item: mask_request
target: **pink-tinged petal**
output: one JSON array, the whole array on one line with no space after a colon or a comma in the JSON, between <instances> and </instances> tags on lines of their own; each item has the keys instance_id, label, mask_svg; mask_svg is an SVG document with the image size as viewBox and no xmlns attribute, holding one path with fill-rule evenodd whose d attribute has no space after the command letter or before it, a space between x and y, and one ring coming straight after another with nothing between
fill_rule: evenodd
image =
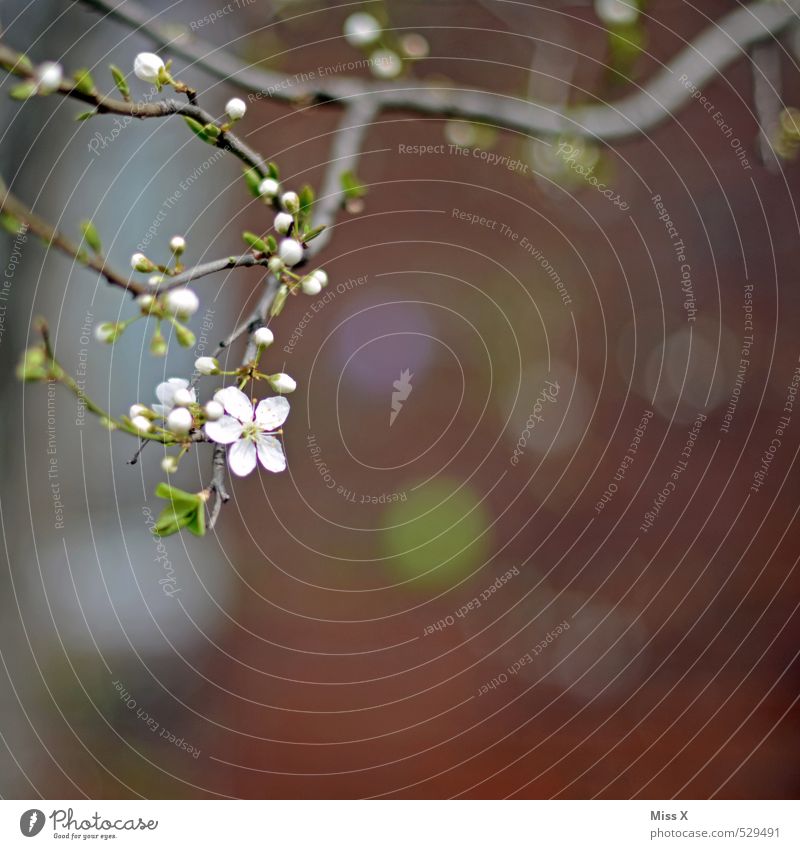
<instances>
[{"instance_id":1,"label":"pink-tinged petal","mask_svg":"<svg viewBox=\"0 0 800 849\"><path fill-rule=\"evenodd\" d=\"M261 400L256 408L255 415L256 422L265 430L274 430L282 425L285 421L289 413L290 407L288 400L281 396L277 396Z\"/></svg>"},{"instance_id":2,"label":"pink-tinged petal","mask_svg":"<svg viewBox=\"0 0 800 849\"><path fill-rule=\"evenodd\" d=\"M260 434L257 443L257 450L258 458L263 466L269 471L276 473L286 470L286 460L281 443L276 438L264 434Z\"/></svg>"},{"instance_id":3,"label":"pink-tinged petal","mask_svg":"<svg viewBox=\"0 0 800 849\"><path fill-rule=\"evenodd\" d=\"M240 390L236 387L231 386L223 389L215 393L215 399L221 402L229 414L244 424L253 422L253 408L251 403L247 396Z\"/></svg>"},{"instance_id":4,"label":"pink-tinged petal","mask_svg":"<svg viewBox=\"0 0 800 849\"><path fill-rule=\"evenodd\" d=\"M239 421L230 416L224 415L218 421L208 422L204 425L204 430L209 439L217 443L224 444L229 444L238 440L241 435L243 427Z\"/></svg>"},{"instance_id":5,"label":"pink-tinged petal","mask_svg":"<svg viewBox=\"0 0 800 849\"><path fill-rule=\"evenodd\" d=\"M228 463L232 472L238 476L245 476L252 472L256 465L257 461L256 445L250 440L243 439L234 443L229 450L228 457Z\"/></svg>"}]
</instances>

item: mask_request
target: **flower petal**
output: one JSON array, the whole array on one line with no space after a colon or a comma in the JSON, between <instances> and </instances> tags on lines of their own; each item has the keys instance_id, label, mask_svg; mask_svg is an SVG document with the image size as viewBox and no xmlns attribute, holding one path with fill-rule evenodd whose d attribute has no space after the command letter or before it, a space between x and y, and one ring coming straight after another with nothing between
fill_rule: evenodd
<instances>
[{"instance_id":1,"label":"flower petal","mask_svg":"<svg viewBox=\"0 0 800 849\"><path fill-rule=\"evenodd\" d=\"M204 426L204 430L209 439L217 443L224 444L229 444L238 440L242 432L242 425L239 421L228 415L224 415L219 420L207 422Z\"/></svg>"},{"instance_id":2,"label":"flower petal","mask_svg":"<svg viewBox=\"0 0 800 849\"><path fill-rule=\"evenodd\" d=\"M263 466L268 470L275 473L281 472L286 469L286 461L283 449L281 443L274 437L264 434L259 434L257 441L257 450L258 458Z\"/></svg>"},{"instance_id":3,"label":"flower petal","mask_svg":"<svg viewBox=\"0 0 800 849\"><path fill-rule=\"evenodd\" d=\"M237 387L231 386L218 391L215 395L215 399L222 403L228 413L235 418L244 424L253 422L253 408L251 403L247 396L240 390Z\"/></svg>"},{"instance_id":4,"label":"flower petal","mask_svg":"<svg viewBox=\"0 0 800 849\"><path fill-rule=\"evenodd\" d=\"M256 445L250 440L240 439L231 446L228 455L228 463L230 468L233 473L239 476L245 476L252 472L256 465L257 461Z\"/></svg>"},{"instance_id":5,"label":"flower petal","mask_svg":"<svg viewBox=\"0 0 800 849\"><path fill-rule=\"evenodd\" d=\"M273 430L281 426L287 418L290 408L289 402L283 396L276 396L261 400L256 408L255 415L255 420L260 426L266 430Z\"/></svg>"},{"instance_id":6,"label":"flower petal","mask_svg":"<svg viewBox=\"0 0 800 849\"><path fill-rule=\"evenodd\" d=\"M158 416L165 417L172 408L161 404L152 404L151 407L152 409Z\"/></svg>"}]
</instances>

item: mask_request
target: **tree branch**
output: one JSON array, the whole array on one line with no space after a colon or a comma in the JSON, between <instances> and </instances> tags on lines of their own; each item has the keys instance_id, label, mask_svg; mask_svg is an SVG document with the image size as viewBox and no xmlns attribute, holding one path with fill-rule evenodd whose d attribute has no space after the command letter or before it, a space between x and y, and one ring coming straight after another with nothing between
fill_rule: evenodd
<instances>
[{"instance_id":1,"label":"tree branch","mask_svg":"<svg viewBox=\"0 0 800 849\"><path fill-rule=\"evenodd\" d=\"M377 83L356 78L325 76L306 82L258 67L248 66L220 49L184 34L176 38L154 20L154 15L133 0L118 5L110 0L81 1L143 34L159 48L194 64L216 77L269 98L291 103L338 103L366 95L374 97L380 109L397 109L485 123L529 135L557 135L569 133L605 141L618 140L649 131L691 101L691 91L679 81L684 74L697 87L702 87L744 55L754 45L777 34L796 20L797 0L760 0L732 11L707 28L638 91L613 103L578 106L570 109L529 102L513 96L410 80Z\"/></svg>"}]
</instances>

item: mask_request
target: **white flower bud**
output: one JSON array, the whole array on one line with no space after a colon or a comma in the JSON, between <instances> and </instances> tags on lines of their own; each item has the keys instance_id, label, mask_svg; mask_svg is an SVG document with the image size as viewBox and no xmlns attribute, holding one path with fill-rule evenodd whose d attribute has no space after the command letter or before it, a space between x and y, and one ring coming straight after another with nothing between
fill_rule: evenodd
<instances>
[{"instance_id":1,"label":"white flower bud","mask_svg":"<svg viewBox=\"0 0 800 849\"><path fill-rule=\"evenodd\" d=\"M152 306L155 301L155 297L150 294L143 294L136 297L136 303L139 305L143 312L147 312Z\"/></svg>"},{"instance_id":2,"label":"white flower bud","mask_svg":"<svg viewBox=\"0 0 800 849\"><path fill-rule=\"evenodd\" d=\"M326 272L322 269L318 269L312 272L312 276L316 277L319 281L321 286L323 287L327 286L328 282L328 276Z\"/></svg>"},{"instance_id":3,"label":"white flower bud","mask_svg":"<svg viewBox=\"0 0 800 849\"><path fill-rule=\"evenodd\" d=\"M103 322L95 328L94 333L95 339L100 342L107 343L111 343L116 340L118 333L118 328L115 322Z\"/></svg>"},{"instance_id":4,"label":"white flower bud","mask_svg":"<svg viewBox=\"0 0 800 849\"><path fill-rule=\"evenodd\" d=\"M57 90L61 85L63 78L63 70L60 64L53 62L46 62L37 67L35 74L36 85L38 93L43 94L49 94Z\"/></svg>"},{"instance_id":5,"label":"white flower bud","mask_svg":"<svg viewBox=\"0 0 800 849\"><path fill-rule=\"evenodd\" d=\"M137 271L144 272L152 271L154 267L152 263L143 253L137 252L132 255L130 262L132 269Z\"/></svg>"},{"instance_id":6,"label":"white flower bud","mask_svg":"<svg viewBox=\"0 0 800 849\"><path fill-rule=\"evenodd\" d=\"M273 389L275 391L281 394L288 394L296 390L296 382L288 375L284 373L277 373L268 377L268 381Z\"/></svg>"},{"instance_id":7,"label":"white flower bud","mask_svg":"<svg viewBox=\"0 0 800 849\"><path fill-rule=\"evenodd\" d=\"M178 435L183 435L188 434L191 429L193 423L193 419L189 410L184 407L176 407L167 415L166 425L169 430Z\"/></svg>"},{"instance_id":8,"label":"white flower bud","mask_svg":"<svg viewBox=\"0 0 800 849\"><path fill-rule=\"evenodd\" d=\"M195 364L195 369L202 375L208 376L216 374L219 372L219 364L216 358L207 356L203 356L196 359Z\"/></svg>"},{"instance_id":9,"label":"white flower bud","mask_svg":"<svg viewBox=\"0 0 800 849\"><path fill-rule=\"evenodd\" d=\"M191 317L195 313L199 307L199 299L193 290L187 288L185 289L173 289L168 292L165 299L165 305L167 310L172 314L178 317L185 318Z\"/></svg>"},{"instance_id":10,"label":"white flower bud","mask_svg":"<svg viewBox=\"0 0 800 849\"><path fill-rule=\"evenodd\" d=\"M145 414L149 412L148 408L144 405L138 403L132 405L129 410L129 416L132 420L138 416L145 416Z\"/></svg>"},{"instance_id":11,"label":"white flower bud","mask_svg":"<svg viewBox=\"0 0 800 849\"><path fill-rule=\"evenodd\" d=\"M284 239L279 246L279 256L281 260L286 266L291 267L296 265L303 259L303 249L300 243L293 239Z\"/></svg>"},{"instance_id":12,"label":"white flower bud","mask_svg":"<svg viewBox=\"0 0 800 849\"><path fill-rule=\"evenodd\" d=\"M193 403L194 403L194 393L187 388L179 388L174 391L172 398L173 404L178 407L187 407Z\"/></svg>"},{"instance_id":13,"label":"white flower bud","mask_svg":"<svg viewBox=\"0 0 800 849\"><path fill-rule=\"evenodd\" d=\"M274 219L274 229L280 234L285 235L288 233L294 222L294 218L291 214L284 212L279 212Z\"/></svg>"},{"instance_id":14,"label":"white flower bud","mask_svg":"<svg viewBox=\"0 0 800 849\"><path fill-rule=\"evenodd\" d=\"M135 57L134 64L134 74L140 79L146 82L154 84L159 81L161 73L165 67L164 63L158 55L147 52L142 52Z\"/></svg>"},{"instance_id":15,"label":"white flower bud","mask_svg":"<svg viewBox=\"0 0 800 849\"><path fill-rule=\"evenodd\" d=\"M312 296L318 295L321 291L322 285L318 277L312 274L302 279L301 284L301 288L304 294Z\"/></svg>"},{"instance_id":16,"label":"white flower bud","mask_svg":"<svg viewBox=\"0 0 800 849\"><path fill-rule=\"evenodd\" d=\"M375 51L370 58L371 64L371 68L375 76L387 79L395 78L402 72L403 64L399 56L391 50L380 49Z\"/></svg>"},{"instance_id":17,"label":"white flower bud","mask_svg":"<svg viewBox=\"0 0 800 849\"><path fill-rule=\"evenodd\" d=\"M271 199L277 195L280 189L279 183L275 180L271 178L264 178L259 185L258 190L260 195Z\"/></svg>"},{"instance_id":18,"label":"white flower bud","mask_svg":"<svg viewBox=\"0 0 800 849\"><path fill-rule=\"evenodd\" d=\"M153 288L157 288L164 280L164 276L160 274L154 274L149 277L147 282L149 286Z\"/></svg>"},{"instance_id":19,"label":"white flower bud","mask_svg":"<svg viewBox=\"0 0 800 849\"><path fill-rule=\"evenodd\" d=\"M277 256L272 256L268 262L268 269L274 274L279 274L283 270L284 266L282 260Z\"/></svg>"},{"instance_id":20,"label":"white flower bud","mask_svg":"<svg viewBox=\"0 0 800 849\"><path fill-rule=\"evenodd\" d=\"M161 467L163 471L169 474L176 472L179 464L176 456L168 455L161 460Z\"/></svg>"},{"instance_id":21,"label":"white flower bud","mask_svg":"<svg viewBox=\"0 0 800 849\"><path fill-rule=\"evenodd\" d=\"M180 255L185 251L186 246L186 242L184 237L176 235L170 239L169 246L171 251L175 254Z\"/></svg>"},{"instance_id":22,"label":"white flower bud","mask_svg":"<svg viewBox=\"0 0 800 849\"><path fill-rule=\"evenodd\" d=\"M132 418L132 425L141 433L148 433L152 428L152 424L150 420L144 416L140 415Z\"/></svg>"},{"instance_id":23,"label":"white flower bud","mask_svg":"<svg viewBox=\"0 0 800 849\"><path fill-rule=\"evenodd\" d=\"M345 21L343 30L345 37L349 44L358 47L368 45L375 42L380 38L381 28L379 23L376 18L369 14L365 13L356 13L349 16Z\"/></svg>"},{"instance_id":24,"label":"white flower bud","mask_svg":"<svg viewBox=\"0 0 800 849\"><path fill-rule=\"evenodd\" d=\"M633 0L626 1L624 0L595 0L594 4L596 13L603 23L610 26L617 25L629 25L635 23L639 15L639 10Z\"/></svg>"},{"instance_id":25,"label":"white flower bud","mask_svg":"<svg viewBox=\"0 0 800 849\"><path fill-rule=\"evenodd\" d=\"M260 327L254 332L253 337L255 344L260 347L266 347L272 344L274 340L274 334L268 327Z\"/></svg>"},{"instance_id":26,"label":"white flower bud","mask_svg":"<svg viewBox=\"0 0 800 849\"><path fill-rule=\"evenodd\" d=\"M230 119L234 121L241 119L245 115L247 108L243 100L236 98L231 98L226 105L225 110Z\"/></svg>"},{"instance_id":27,"label":"white flower bud","mask_svg":"<svg viewBox=\"0 0 800 849\"><path fill-rule=\"evenodd\" d=\"M219 401L211 400L205 404L204 410L206 417L209 421L216 421L222 417L225 411L223 406Z\"/></svg>"},{"instance_id":28,"label":"white flower bud","mask_svg":"<svg viewBox=\"0 0 800 849\"><path fill-rule=\"evenodd\" d=\"M294 191L284 192L281 198L281 204L286 211L293 214L299 211L300 205L299 196Z\"/></svg>"}]
</instances>

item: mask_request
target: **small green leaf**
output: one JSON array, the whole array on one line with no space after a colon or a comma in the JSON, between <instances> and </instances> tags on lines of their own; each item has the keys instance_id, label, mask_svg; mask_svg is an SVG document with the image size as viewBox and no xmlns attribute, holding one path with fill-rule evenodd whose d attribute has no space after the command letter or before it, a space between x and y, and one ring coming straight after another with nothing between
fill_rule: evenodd
<instances>
[{"instance_id":1,"label":"small green leaf","mask_svg":"<svg viewBox=\"0 0 800 849\"><path fill-rule=\"evenodd\" d=\"M117 89L125 100L129 100L130 96L130 90L124 74L118 67L113 64L109 66Z\"/></svg>"},{"instance_id":2,"label":"small green leaf","mask_svg":"<svg viewBox=\"0 0 800 849\"><path fill-rule=\"evenodd\" d=\"M197 507L204 503L202 497L196 493L191 493L170 485L164 482L160 482L157 486L155 492L157 497L171 501L177 506L190 507Z\"/></svg>"},{"instance_id":3,"label":"small green leaf","mask_svg":"<svg viewBox=\"0 0 800 849\"><path fill-rule=\"evenodd\" d=\"M13 87L9 93L12 98L18 100L26 100L36 94L36 85L32 82L24 82Z\"/></svg>"},{"instance_id":4,"label":"small green leaf","mask_svg":"<svg viewBox=\"0 0 800 849\"><path fill-rule=\"evenodd\" d=\"M273 254L273 253L277 252L278 247L277 242L274 236L268 234L266 241L266 245L269 253Z\"/></svg>"},{"instance_id":5,"label":"small green leaf","mask_svg":"<svg viewBox=\"0 0 800 849\"><path fill-rule=\"evenodd\" d=\"M264 253L270 252L268 245L264 240L255 234L249 231L243 231L242 236L243 240L254 250Z\"/></svg>"},{"instance_id":6,"label":"small green leaf","mask_svg":"<svg viewBox=\"0 0 800 849\"><path fill-rule=\"evenodd\" d=\"M250 193L255 197L260 197L259 191L259 187L262 178L256 169L250 168L244 168L244 177Z\"/></svg>"},{"instance_id":7,"label":"small green leaf","mask_svg":"<svg viewBox=\"0 0 800 849\"><path fill-rule=\"evenodd\" d=\"M180 346L186 348L192 348L196 343L196 334L187 327L176 320L172 320L176 338Z\"/></svg>"},{"instance_id":8,"label":"small green leaf","mask_svg":"<svg viewBox=\"0 0 800 849\"><path fill-rule=\"evenodd\" d=\"M75 80L75 88L77 91L87 95L93 95L95 92L95 87L94 82L88 69L83 68L76 71L73 76Z\"/></svg>"},{"instance_id":9,"label":"small green leaf","mask_svg":"<svg viewBox=\"0 0 800 849\"><path fill-rule=\"evenodd\" d=\"M158 484L155 494L169 502L160 515L153 529L153 533L159 536L165 536L173 534L185 526L191 533L202 537L205 533L205 499L199 494L189 493L162 482Z\"/></svg>"},{"instance_id":10,"label":"small green leaf","mask_svg":"<svg viewBox=\"0 0 800 849\"><path fill-rule=\"evenodd\" d=\"M184 116L184 120L191 130L202 140L206 142L210 141L204 125L189 116Z\"/></svg>"},{"instance_id":11,"label":"small green leaf","mask_svg":"<svg viewBox=\"0 0 800 849\"><path fill-rule=\"evenodd\" d=\"M0 225L6 230L13 235L19 234L22 228L22 222L14 216L9 213L4 212L0 212Z\"/></svg>"},{"instance_id":12,"label":"small green leaf","mask_svg":"<svg viewBox=\"0 0 800 849\"><path fill-rule=\"evenodd\" d=\"M17 377L22 380L31 382L48 379L47 358L45 352L41 347L34 347L25 351L19 364L16 371Z\"/></svg>"},{"instance_id":13,"label":"small green leaf","mask_svg":"<svg viewBox=\"0 0 800 849\"><path fill-rule=\"evenodd\" d=\"M203 128L208 138L215 140L219 137L220 133L220 129L214 124L208 122Z\"/></svg>"},{"instance_id":14,"label":"small green leaf","mask_svg":"<svg viewBox=\"0 0 800 849\"><path fill-rule=\"evenodd\" d=\"M29 75L33 74L34 70L33 64L27 56L23 54L20 54L15 62L1 62L3 68L12 73L20 72Z\"/></svg>"},{"instance_id":15,"label":"small green leaf","mask_svg":"<svg viewBox=\"0 0 800 849\"><path fill-rule=\"evenodd\" d=\"M325 225L319 225L319 226L305 232L301 240L306 243L311 241L319 235L323 231L326 229Z\"/></svg>"},{"instance_id":16,"label":"small green leaf","mask_svg":"<svg viewBox=\"0 0 800 849\"><path fill-rule=\"evenodd\" d=\"M87 245L97 254L102 253L102 243L98 231L91 221L86 220L81 222L80 227Z\"/></svg>"},{"instance_id":17,"label":"small green leaf","mask_svg":"<svg viewBox=\"0 0 800 849\"><path fill-rule=\"evenodd\" d=\"M279 180L279 170L277 165L273 162L268 162L267 166L268 172L270 177L275 180Z\"/></svg>"},{"instance_id":18,"label":"small green leaf","mask_svg":"<svg viewBox=\"0 0 800 849\"><path fill-rule=\"evenodd\" d=\"M288 287L283 283L279 288L274 298L270 308L270 316L275 317L279 315L283 309L287 299L288 293Z\"/></svg>"},{"instance_id":19,"label":"small green leaf","mask_svg":"<svg viewBox=\"0 0 800 849\"><path fill-rule=\"evenodd\" d=\"M315 193L311 186L306 185L301 188L299 195L300 205L300 215L305 216L309 214L315 199Z\"/></svg>"},{"instance_id":20,"label":"small green leaf","mask_svg":"<svg viewBox=\"0 0 800 849\"><path fill-rule=\"evenodd\" d=\"M367 187L361 182L353 171L347 171L342 173L340 179L342 189L347 200L363 198L367 193Z\"/></svg>"},{"instance_id":21,"label":"small green leaf","mask_svg":"<svg viewBox=\"0 0 800 849\"><path fill-rule=\"evenodd\" d=\"M94 109L83 112L76 116L76 121L84 121L92 117L98 113Z\"/></svg>"}]
</instances>

